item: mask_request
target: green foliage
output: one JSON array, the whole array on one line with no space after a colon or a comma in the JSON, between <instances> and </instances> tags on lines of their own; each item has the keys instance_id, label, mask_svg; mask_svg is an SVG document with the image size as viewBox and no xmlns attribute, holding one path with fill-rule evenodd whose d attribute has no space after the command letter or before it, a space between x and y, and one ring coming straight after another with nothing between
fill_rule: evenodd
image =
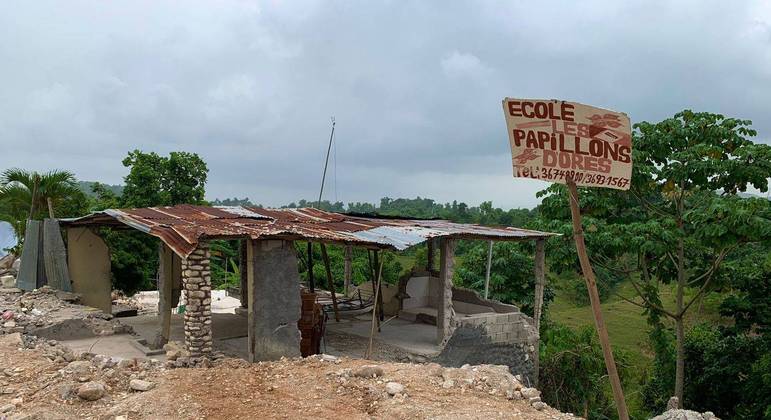
<instances>
[{"instance_id":1,"label":"green foliage","mask_svg":"<svg viewBox=\"0 0 771 420\"><path fill-rule=\"evenodd\" d=\"M129 168L129 173L124 179L125 184L122 195L118 196L107 186L97 183L91 188L96 196L93 203L93 209L136 207L169 206L180 204L204 204L205 185L208 171L206 164L196 154L184 152L173 152L167 157L160 156L155 153L145 153L134 149L123 161L123 165ZM103 235L111 251L113 282L114 287L128 293L152 287L158 264L157 240L145 234L137 232L110 232Z\"/></svg>"},{"instance_id":2,"label":"green foliage","mask_svg":"<svg viewBox=\"0 0 771 420\"><path fill-rule=\"evenodd\" d=\"M695 411L712 411L718 416L725 419L766 418L771 412L771 375L769 369L771 346L768 337L751 334L734 334L714 326L703 324L691 329L686 335L685 346L686 353L684 406ZM670 345L658 349L654 366L650 377L643 386L643 397L647 407L653 412L663 411L674 387L673 378L675 362L675 350L671 333L668 340Z\"/></svg>"},{"instance_id":3,"label":"green foliage","mask_svg":"<svg viewBox=\"0 0 771 420\"><path fill-rule=\"evenodd\" d=\"M353 248L352 257L352 284L357 285L372 280L374 277L372 253L360 248ZM336 291L342 291L344 284L344 246L326 245ZM385 283L396 284L404 268L393 252L379 252L379 259L383 261L382 278ZM313 273L315 284L322 289L328 289L328 280L319 244L313 244ZM307 242L298 242L295 245L298 257L298 268L302 281L308 282L307 265Z\"/></svg>"},{"instance_id":4,"label":"green foliage","mask_svg":"<svg viewBox=\"0 0 771 420\"><path fill-rule=\"evenodd\" d=\"M40 220L49 216L48 203L50 199L56 217L68 217L83 214L86 210L87 201L84 195L78 188L73 174L66 171L52 171L42 174L19 169L9 169L0 174L0 220L8 222L13 228L20 246L23 240L27 219Z\"/></svg>"},{"instance_id":5,"label":"green foliage","mask_svg":"<svg viewBox=\"0 0 771 420\"><path fill-rule=\"evenodd\" d=\"M614 418L616 414L602 353L596 333L590 326L575 330L545 319L541 327L539 386L542 392L542 399L550 405L564 412L571 412L592 419L601 419ZM614 354L622 384L628 381L629 375L627 354L616 350Z\"/></svg>"},{"instance_id":6,"label":"green foliage","mask_svg":"<svg viewBox=\"0 0 771 420\"><path fill-rule=\"evenodd\" d=\"M489 297L504 303L509 303L519 305L522 311L532 316L535 284L533 250L524 250L523 244L512 242L502 242L494 244L489 289ZM476 241L464 255L463 262L455 269L454 280L456 285L476 290L483 295L488 253L488 243ZM554 295L552 289L547 285L544 290L544 309L553 299Z\"/></svg>"},{"instance_id":7,"label":"green foliage","mask_svg":"<svg viewBox=\"0 0 771 420\"><path fill-rule=\"evenodd\" d=\"M240 279L241 268L239 265L240 260L239 256L240 252L240 241L236 240L212 240L210 243L210 249L211 253L210 266L212 282L212 286L217 289L225 289L229 287L240 288Z\"/></svg>"},{"instance_id":8,"label":"green foliage","mask_svg":"<svg viewBox=\"0 0 771 420\"><path fill-rule=\"evenodd\" d=\"M145 153L134 149L123 161L123 165L130 169L129 173L124 179L125 184L122 196L122 205L131 207L172 206L178 204L204 204L205 184L207 179L208 169L205 163L197 154L185 152L171 152L169 157L163 157L153 152Z\"/></svg>"}]
</instances>

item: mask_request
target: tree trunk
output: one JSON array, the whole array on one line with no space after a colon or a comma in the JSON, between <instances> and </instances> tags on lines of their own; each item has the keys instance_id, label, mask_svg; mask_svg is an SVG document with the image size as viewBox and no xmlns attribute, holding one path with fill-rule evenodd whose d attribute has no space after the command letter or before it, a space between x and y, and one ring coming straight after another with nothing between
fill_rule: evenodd
<instances>
[{"instance_id":1,"label":"tree trunk","mask_svg":"<svg viewBox=\"0 0 771 420\"><path fill-rule=\"evenodd\" d=\"M678 282L676 296L676 311L677 317L675 318L676 328L676 367L675 390L675 395L678 399L679 408L683 408L684 380L684 365L685 359L684 338L684 327L683 298L686 282L684 264L684 241L682 237L678 238L677 252L677 278Z\"/></svg>"}]
</instances>

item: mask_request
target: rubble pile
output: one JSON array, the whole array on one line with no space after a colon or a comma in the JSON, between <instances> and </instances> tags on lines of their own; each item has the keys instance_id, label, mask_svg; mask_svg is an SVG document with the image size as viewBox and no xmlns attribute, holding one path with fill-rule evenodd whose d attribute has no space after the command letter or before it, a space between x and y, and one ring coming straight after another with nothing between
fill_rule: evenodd
<instances>
[{"instance_id":1,"label":"rubble pile","mask_svg":"<svg viewBox=\"0 0 771 420\"><path fill-rule=\"evenodd\" d=\"M4 289L16 287L16 278L20 265L21 260L15 258L14 254L9 254L0 258L0 287Z\"/></svg>"},{"instance_id":2,"label":"rubble pile","mask_svg":"<svg viewBox=\"0 0 771 420\"><path fill-rule=\"evenodd\" d=\"M131 328L114 320L112 316L90 307L78 305L79 295L73 293L54 290L46 286L24 293L19 289L3 289L0 293L0 333L13 333L18 332L50 338L78 338L86 336L94 336L118 334L131 332Z\"/></svg>"},{"instance_id":3,"label":"rubble pile","mask_svg":"<svg viewBox=\"0 0 771 420\"><path fill-rule=\"evenodd\" d=\"M535 388L523 386L520 377L511 374L507 366L499 365L465 365L460 368L446 368L434 363L424 365L428 370L429 381L437 388L462 393L475 391L485 393L492 396L504 397L509 400L524 401L536 410L541 411L548 409L548 405L540 399L540 391ZM409 388L388 378L383 368L378 365L365 365L356 369L346 368L326 374L343 387L363 389L373 397L380 400L392 398L394 403L404 403L409 397ZM322 361L332 361L339 364L340 359L327 355L321 355L317 358ZM558 413L554 418L564 419L575 418L571 413Z\"/></svg>"}]
</instances>

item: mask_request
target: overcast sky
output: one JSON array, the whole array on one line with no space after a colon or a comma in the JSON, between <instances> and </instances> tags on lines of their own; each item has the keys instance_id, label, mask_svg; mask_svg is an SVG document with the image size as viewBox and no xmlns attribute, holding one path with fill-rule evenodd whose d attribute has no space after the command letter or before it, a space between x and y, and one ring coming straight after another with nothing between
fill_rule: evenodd
<instances>
[{"instance_id":1,"label":"overcast sky","mask_svg":"<svg viewBox=\"0 0 771 420\"><path fill-rule=\"evenodd\" d=\"M345 201L376 201L383 197L429 197L441 201L459 200L475 205L487 199L502 207L532 207L542 182L513 178L501 99L506 96L566 99L626 112L634 122L661 120L684 108L711 111L753 120L763 142L771 136L771 6L763 2L696 1L692 2L619 1L562 3L455 1L172 2L134 1L5 1L0 5L0 168L67 169L81 179L118 184L127 172L120 162L131 149L165 153L182 150L198 153L210 167L207 198L244 197L269 206L317 196L332 116L336 116L336 179L332 170L324 198Z\"/></svg>"}]
</instances>

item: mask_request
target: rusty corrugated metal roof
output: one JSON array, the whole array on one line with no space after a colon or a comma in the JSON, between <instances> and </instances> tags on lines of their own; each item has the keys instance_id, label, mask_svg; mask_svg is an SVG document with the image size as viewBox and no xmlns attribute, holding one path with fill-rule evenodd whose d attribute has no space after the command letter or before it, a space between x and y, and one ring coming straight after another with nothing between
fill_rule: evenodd
<instances>
[{"instance_id":1,"label":"rusty corrugated metal roof","mask_svg":"<svg viewBox=\"0 0 771 420\"><path fill-rule=\"evenodd\" d=\"M446 237L469 239L508 240L521 240L543 238L556 234L508 227L489 227L471 224L463 224L440 220L425 220L363 217L323 211L311 208L281 209L266 209L254 207L216 207L179 205L171 207L159 207L132 209L109 209L79 218L62 220L63 224L73 226L127 226L160 238L179 255L185 257L193 251L201 239L235 238L312 240L322 242L350 244L365 247L401 250L433 238Z\"/></svg>"}]
</instances>

